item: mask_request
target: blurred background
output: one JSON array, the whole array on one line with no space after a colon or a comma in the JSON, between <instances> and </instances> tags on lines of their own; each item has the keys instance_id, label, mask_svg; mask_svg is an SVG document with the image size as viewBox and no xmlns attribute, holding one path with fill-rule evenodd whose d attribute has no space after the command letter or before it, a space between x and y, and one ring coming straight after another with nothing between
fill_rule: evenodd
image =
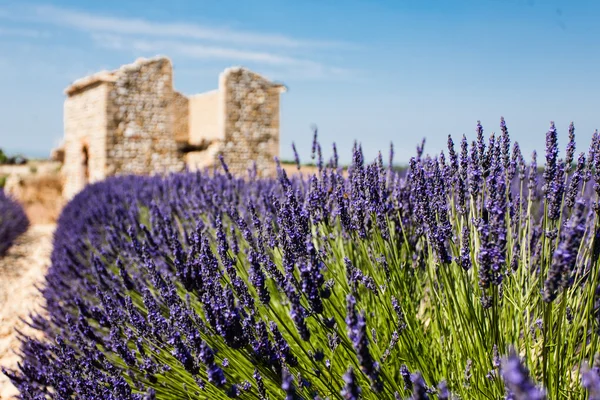
<instances>
[{"instance_id":1,"label":"blurred background","mask_svg":"<svg viewBox=\"0 0 600 400\"><path fill-rule=\"evenodd\" d=\"M561 135L574 120L581 151L599 124L594 118L600 106L598 70L600 33L596 26L600 3L590 0L481 0L315 1L291 2L272 0L246 1L118 1L48 0L44 1L1 0L0 9L0 145L7 154L46 158L63 137L63 90L76 79L104 69L113 70L142 56L166 55L173 60L175 87L186 95L216 88L219 71L231 65L244 65L290 88L281 98L281 158L293 159L291 144L294 140L303 161L309 161L313 124L317 124L322 145L337 142L341 162L349 163L353 139L361 141L368 160L388 151L390 140L396 144L396 163L406 163L422 137L427 137L426 151L434 153L444 149L448 133L458 140L463 133L473 138L476 121L480 119L487 133L499 130L499 116L505 116L512 138L518 138L526 157L535 149L542 150L549 121L554 119Z\"/></svg>"}]
</instances>

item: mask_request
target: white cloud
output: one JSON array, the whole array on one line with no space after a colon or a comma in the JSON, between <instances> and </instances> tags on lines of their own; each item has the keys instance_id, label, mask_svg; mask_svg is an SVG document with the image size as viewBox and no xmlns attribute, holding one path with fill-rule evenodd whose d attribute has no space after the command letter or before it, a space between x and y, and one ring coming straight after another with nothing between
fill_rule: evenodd
<instances>
[{"instance_id":1,"label":"white cloud","mask_svg":"<svg viewBox=\"0 0 600 400\"><path fill-rule=\"evenodd\" d=\"M96 46L112 50L127 52L137 55L154 55L158 53L194 59L224 61L242 64L246 63L262 68L270 68L279 76L287 78L299 76L312 79L333 78L348 78L354 74L348 69L331 66L322 61L323 54L319 55L318 49L335 46L341 48L350 46L341 42L303 40L284 35L253 32L178 22L159 22L136 18L102 15L48 5L28 5L0 8L0 18L22 23L26 22L40 28L52 26L56 29L66 29L80 31L90 38ZM38 39L41 35L37 30L13 29L11 33ZM0 37L4 33L0 26Z\"/></svg>"},{"instance_id":2,"label":"white cloud","mask_svg":"<svg viewBox=\"0 0 600 400\"><path fill-rule=\"evenodd\" d=\"M297 76L319 78L334 76L341 78L352 76L352 71L343 68L333 67L314 61L265 52L246 50L226 47L212 46L176 41L138 39L114 35L94 34L93 39L101 47L118 50L132 50L136 52L151 53L155 54L166 52L193 59L214 60L221 60L235 62L248 62L280 69L275 69L275 75Z\"/></svg>"},{"instance_id":3,"label":"white cloud","mask_svg":"<svg viewBox=\"0 0 600 400\"><path fill-rule=\"evenodd\" d=\"M40 5L30 8L30 16L40 21L89 32L101 32L125 35L137 35L204 40L227 43L250 45L293 48L304 47L339 47L348 45L341 42L327 41L317 41L297 39L283 35L252 32L248 31L239 31L225 28L211 27L180 22L170 22L166 23L150 21L138 18L126 18L92 14L84 12L47 5Z\"/></svg>"},{"instance_id":4,"label":"white cloud","mask_svg":"<svg viewBox=\"0 0 600 400\"><path fill-rule=\"evenodd\" d=\"M40 38L49 36L48 32L41 31L33 29L20 28L4 27L0 26L0 36L11 36L31 38Z\"/></svg>"},{"instance_id":5,"label":"white cloud","mask_svg":"<svg viewBox=\"0 0 600 400\"><path fill-rule=\"evenodd\" d=\"M186 42L163 40L139 39L114 35L93 34L92 36L95 42L102 47L120 50L130 49L142 52L158 52L167 51L191 58L204 59L216 59L232 61L240 61L253 62L271 65L315 65L319 63L311 61L272 53L217 46L211 46Z\"/></svg>"}]
</instances>

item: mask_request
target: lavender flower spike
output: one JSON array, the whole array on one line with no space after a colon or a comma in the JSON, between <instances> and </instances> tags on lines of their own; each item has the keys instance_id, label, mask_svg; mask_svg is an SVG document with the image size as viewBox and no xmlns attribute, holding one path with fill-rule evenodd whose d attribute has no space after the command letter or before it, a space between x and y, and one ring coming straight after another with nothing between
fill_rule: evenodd
<instances>
[{"instance_id":1,"label":"lavender flower spike","mask_svg":"<svg viewBox=\"0 0 600 400\"><path fill-rule=\"evenodd\" d=\"M600 379L599 372L598 368L591 368L587 365L582 368L582 386L588 391L588 400L600 400Z\"/></svg>"},{"instance_id":2,"label":"lavender flower spike","mask_svg":"<svg viewBox=\"0 0 600 400\"><path fill-rule=\"evenodd\" d=\"M361 389L357 381L356 376L352 367L349 367L347 371L344 375L343 378L345 385L341 393L341 394L345 400L359 400L361 392Z\"/></svg>"},{"instance_id":3,"label":"lavender flower spike","mask_svg":"<svg viewBox=\"0 0 600 400\"><path fill-rule=\"evenodd\" d=\"M369 377L372 383L372 388L375 392L379 392L382 388L382 383L379 377L379 365L374 360L369 350L369 343L364 312L356 313L356 301L352 295L348 295L347 302L348 314L346 319L348 332L348 336L351 340L363 373Z\"/></svg>"},{"instance_id":4,"label":"lavender flower spike","mask_svg":"<svg viewBox=\"0 0 600 400\"><path fill-rule=\"evenodd\" d=\"M531 380L528 369L521 363L521 361L513 349L507 358L503 361L502 370L502 375L508 392L512 399L517 400L545 400L546 396L543 390L539 389Z\"/></svg>"},{"instance_id":5,"label":"lavender flower spike","mask_svg":"<svg viewBox=\"0 0 600 400\"><path fill-rule=\"evenodd\" d=\"M294 159L298 170L302 169L301 168L300 159L294 142L292 142L292 147L294 154Z\"/></svg>"},{"instance_id":6,"label":"lavender flower spike","mask_svg":"<svg viewBox=\"0 0 600 400\"><path fill-rule=\"evenodd\" d=\"M288 370L284 368L282 371L282 381L281 388L285 391L286 395L285 400L300 400L301 398L297 395L295 386L293 381L293 377Z\"/></svg>"},{"instance_id":7,"label":"lavender flower spike","mask_svg":"<svg viewBox=\"0 0 600 400\"><path fill-rule=\"evenodd\" d=\"M574 158L576 146L575 141L575 129L572 121L569 126L569 141L567 145L566 152L565 160L566 172L570 172Z\"/></svg>"},{"instance_id":8,"label":"lavender flower spike","mask_svg":"<svg viewBox=\"0 0 600 400\"><path fill-rule=\"evenodd\" d=\"M411 400L429 400L428 392L428 388L421 374L417 372L411 375L411 379L413 387L413 392Z\"/></svg>"},{"instance_id":9,"label":"lavender flower spike","mask_svg":"<svg viewBox=\"0 0 600 400\"><path fill-rule=\"evenodd\" d=\"M316 155L318 140L318 130L316 126L313 126L313 130L314 134L313 139L311 153L311 158L314 159Z\"/></svg>"},{"instance_id":10,"label":"lavender flower spike","mask_svg":"<svg viewBox=\"0 0 600 400\"><path fill-rule=\"evenodd\" d=\"M546 134L546 164L543 175L545 183L544 184L544 192L547 196L554 180L557 172L558 144L557 133L554 122L551 121L549 130Z\"/></svg>"},{"instance_id":11,"label":"lavender flower spike","mask_svg":"<svg viewBox=\"0 0 600 400\"><path fill-rule=\"evenodd\" d=\"M437 391L438 393L438 399L441 400L449 400L450 398L450 393L447 386L447 382L443 379L438 385Z\"/></svg>"},{"instance_id":12,"label":"lavender flower spike","mask_svg":"<svg viewBox=\"0 0 600 400\"><path fill-rule=\"evenodd\" d=\"M226 163L222 154L219 154L218 158L228 178L231 180L233 177L230 171L229 170L228 166Z\"/></svg>"},{"instance_id":13,"label":"lavender flower spike","mask_svg":"<svg viewBox=\"0 0 600 400\"><path fill-rule=\"evenodd\" d=\"M543 295L544 301L549 302L553 301L557 296L560 288L565 289L571 286L577 260L578 253L581 241L585 231L584 215L585 203L579 200L575 206L573 215L567 225L561 233L561 241L554 252L551 265L544 286L544 291Z\"/></svg>"}]
</instances>

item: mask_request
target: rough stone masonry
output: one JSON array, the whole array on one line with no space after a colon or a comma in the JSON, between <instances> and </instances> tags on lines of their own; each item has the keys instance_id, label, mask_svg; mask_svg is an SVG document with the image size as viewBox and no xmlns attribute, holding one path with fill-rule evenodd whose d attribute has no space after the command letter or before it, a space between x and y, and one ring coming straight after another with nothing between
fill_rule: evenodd
<instances>
[{"instance_id":1,"label":"rough stone masonry","mask_svg":"<svg viewBox=\"0 0 600 400\"><path fill-rule=\"evenodd\" d=\"M164 56L148 59L142 59L113 71L103 71L76 81L64 90L67 96L64 107L64 133L63 152L64 197L70 199L87 184L101 180L111 175L128 174L150 174L180 171L187 167L192 170L212 167L218 164L218 157L221 153L233 174L243 175L254 165L259 176L272 176L275 170L273 159L279 155L279 120L280 94L287 90L284 85L273 82L243 67L229 68L220 73L218 90L187 97L173 89L173 68L170 60Z\"/></svg>"}]
</instances>

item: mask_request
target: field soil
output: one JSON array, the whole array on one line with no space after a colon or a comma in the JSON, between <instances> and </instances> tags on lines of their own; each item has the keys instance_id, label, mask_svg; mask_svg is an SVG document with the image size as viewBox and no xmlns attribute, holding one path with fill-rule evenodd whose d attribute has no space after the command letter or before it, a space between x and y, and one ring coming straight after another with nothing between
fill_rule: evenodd
<instances>
[{"instance_id":1,"label":"field soil","mask_svg":"<svg viewBox=\"0 0 600 400\"><path fill-rule=\"evenodd\" d=\"M30 314L41 310L43 299L37 288L41 286L50 262L54 224L38 224L31 226L27 232L20 236L5 256L0 258L0 365L9 368L15 368L19 359L18 353L20 345L15 329L29 335L37 333L20 319L27 319ZM4 374L0 374L0 399L11 399L18 394L15 388Z\"/></svg>"}]
</instances>

